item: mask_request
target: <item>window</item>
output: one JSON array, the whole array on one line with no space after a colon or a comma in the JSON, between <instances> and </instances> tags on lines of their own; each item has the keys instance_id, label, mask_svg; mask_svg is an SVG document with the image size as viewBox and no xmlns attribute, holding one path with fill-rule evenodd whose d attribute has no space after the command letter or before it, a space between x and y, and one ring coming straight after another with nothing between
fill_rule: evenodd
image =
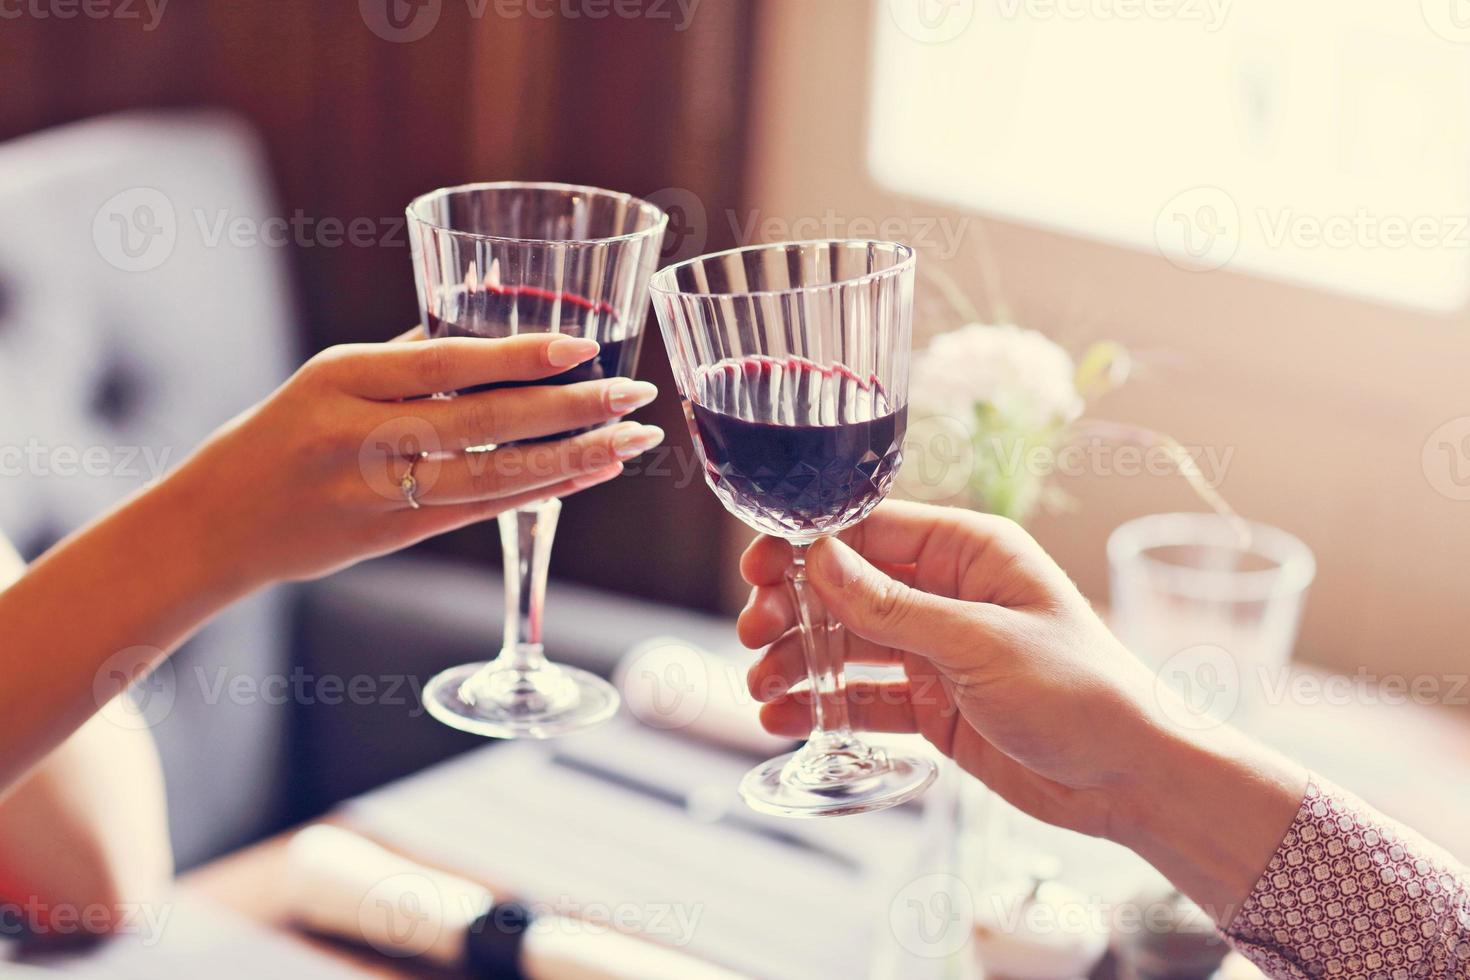
<instances>
[{"instance_id":1,"label":"window","mask_svg":"<svg viewBox=\"0 0 1470 980\"><path fill-rule=\"evenodd\" d=\"M907 195L1162 253L1181 266L1204 270L1227 267L1430 310L1459 311L1470 299L1470 2L1459 0L878 0L868 162L880 184Z\"/></svg>"}]
</instances>

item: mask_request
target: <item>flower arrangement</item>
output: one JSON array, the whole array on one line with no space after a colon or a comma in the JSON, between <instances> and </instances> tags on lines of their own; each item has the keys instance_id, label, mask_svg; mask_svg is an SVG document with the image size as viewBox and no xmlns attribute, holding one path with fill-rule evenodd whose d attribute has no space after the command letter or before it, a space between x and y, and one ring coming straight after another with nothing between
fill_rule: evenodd
<instances>
[{"instance_id":1,"label":"flower arrangement","mask_svg":"<svg viewBox=\"0 0 1470 980\"><path fill-rule=\"evenodd\" d=\"M1077 365L1065 350L1040 332L1015 326L971 323L936 337L927 348L916 353L910 376L911 430L918 436L909 447L911 464L899 486L907 495L956 503L1025 521L1042 503L1061 504L1065 498L1045 484L1051 459L1072 436L1086 406L1086 396L1104 393L1127 378L1127 353L1115 343L1095 344Z\"/></svg>"},{"instance_id":2,"label":"flower arrangement","mask_svg":"<svg viewBox=\"0 0 1470 980\"><path fill-rule=\"evenodd\" d=\"M952 504L1003 515L1024 523L1043 507L1059 509L1071 506L1070 497L1048 481L1062 453L1084 440L1135 444L1161 452L1207 505L1239 526L1239 519L1202 474L1194 458L1172 438L1151 428L1084 417L1091 402L1128 381L1134 365L1127 349L1113 341L1095 342L1075 361L1066 350L1040 332L1008 323L983 324L949 280L937 281L953 311L968 323L935 337L928 347L915 352L910 374L909 433L905 443L905 463L897 479L897 493L914 499Z\"/></svg>"}]
</instances>

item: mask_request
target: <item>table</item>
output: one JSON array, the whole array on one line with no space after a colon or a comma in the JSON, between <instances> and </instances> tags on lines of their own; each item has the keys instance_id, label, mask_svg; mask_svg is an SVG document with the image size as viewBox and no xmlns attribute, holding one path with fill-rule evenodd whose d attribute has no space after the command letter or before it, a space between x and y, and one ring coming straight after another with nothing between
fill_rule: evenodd
<instances>
[{"instance_id":1,"label":"table","mask_svg":"<svg viewBox=\"0 0 1470 980\"><path fill-rule=\"evenodd\" d=\"M1262 737L1450 849L1463 860L1470 857L1470 784L1470 715L1456 711L1368 699L1345 705L1333 697L1306 696L1287 700L1251 725ZM181 894L209 900L320 953L366 977L394 978L417 976L452 978L460 974L401 965L374 953L324 939L301 935L289 925L280 906L272 900L284 863L285 834L244 849L182 876ZM1320 679L1328 676L1303 667L1300 676ZM493 891L496 882L484 881Z\"/></svg>"}]
</instances>

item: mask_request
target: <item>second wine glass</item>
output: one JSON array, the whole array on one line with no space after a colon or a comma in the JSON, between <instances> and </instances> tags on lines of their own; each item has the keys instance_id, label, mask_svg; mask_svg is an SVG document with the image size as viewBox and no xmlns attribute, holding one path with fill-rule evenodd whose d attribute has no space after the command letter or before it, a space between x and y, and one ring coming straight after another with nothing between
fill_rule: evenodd
<instances>
[{"instance_id":1,"label":"second wine glass","mask_svg":"<svg viewBox=\"0 0 1470 980\"><path fill-rule=\"evenodd\" d=\"M838 240L763 245L694 258L659 271L652 280L652 297L707 482L728 510L756 530L788 540L794 557L787 576L799 621L814 709L813 730L804 748L754 768L740 785L745 802L759 811L794 817L834 816L883 809L916 797L934 780L937 770L930 758L868 746L851 730L844 683L845 631L830 620L806 572L806 555L813 542L860 522L887 494L899 465L906 420L915 258L912 248L891 242Z\"/></svg>"}]
</instances>

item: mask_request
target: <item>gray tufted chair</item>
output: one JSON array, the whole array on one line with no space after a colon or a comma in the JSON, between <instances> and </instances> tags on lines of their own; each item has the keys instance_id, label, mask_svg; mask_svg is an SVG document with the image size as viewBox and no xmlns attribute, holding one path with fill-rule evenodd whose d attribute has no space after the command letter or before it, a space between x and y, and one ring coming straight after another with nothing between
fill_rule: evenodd
<instances>
[{"instance_id":1,"label":"gray tufted chair","mask_svg":"<svg viewBox=\"0 0 1470 980\"><path fill-rule=\"evenodd\" d=\"M248 130L231 119L210 115L131 115L87 121L0 145L0 528L29 558L183 457L204 435L280 383L295 359L282 255L266 245L241 248L211 237L220 215L264 217L271 207L260 150ZM287 712L285 705L234 703L218 695L221 672L257 675L284 670L289 639L283 595L268 593L238 604L193 640L181 656L150 682L158 699L148 713L165 759L177 853L183 865L248 839L277 817ZM76 596L77 615L85 615L89 596Z\"/></svg>"}]
</instances>

